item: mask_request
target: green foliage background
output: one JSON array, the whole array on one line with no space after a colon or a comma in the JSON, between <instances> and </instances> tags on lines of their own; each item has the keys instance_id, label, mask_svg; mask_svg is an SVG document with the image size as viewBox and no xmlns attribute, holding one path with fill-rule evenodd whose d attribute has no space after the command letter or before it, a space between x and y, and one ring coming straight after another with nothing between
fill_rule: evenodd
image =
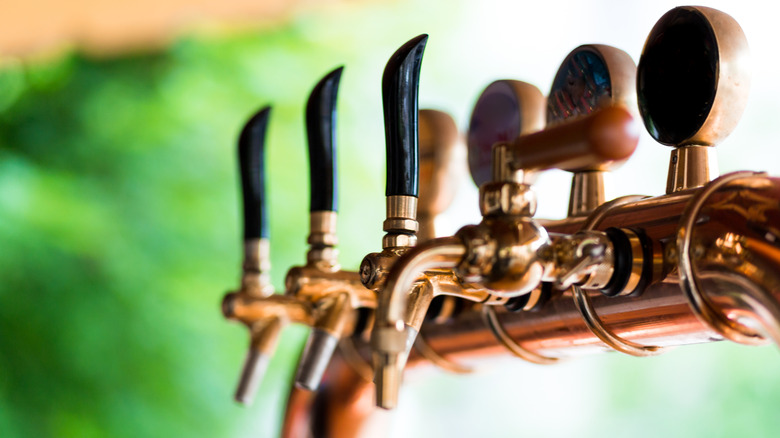
<instances>
[{"instance_id":1,"label":"green foliage background","mask_svg":"<svg viewBox=\"0 0 780 438\"><path fill-rule=\"evenodd\" d=\"M73 51L49 61L23 63L7 60L0 71L0 437L272 436L277 434L286 391L305 329L287 329L254 408L237 408L230 399L247 342L244 328L224 322L219 311L220 298L238 282L240 250L235 142L242 123L261 105L273 104L267 154L274 284L279 288L287 268L304 260L307 225L307 175L302 109L311 86L334 66L346 64L339 101L341 263L354 270L364 254L379 248L384 207L384 144L379 86L383 64L396 47L419 32L432 33L423 70L421 103L454 112L461 127L479 88L503 75L526 79L499 59L496 67L468 59L481 49L458 35L485 32L468 24L473 18L464 2L423 4L402 2L299 15L283 26L218 37L188 36L160 52L97 60ZM771 436L780 426L780 379L776 378L777 351L724 345L696 347L644 362L610 355L543 371L517 363L492 381L512 393L486 388L485 382L446 376L419 382L426 415L399 433L436 435L440 428L470 434L488 430L492 436L517 436L519 423L534 435L555 436L562 425L550 412L564 412L581 435L680 436ZM506 58L546 65L538 77L552 78L556 62L521 59L506 38ZM574 45L566 39L551 59L561 59ZM516 375L533 376L539 387L534 391ZM566 403L569 397L588 401L579 406ZM481 419L499 413L488 426Z\"/></svg>"}]
</instances>

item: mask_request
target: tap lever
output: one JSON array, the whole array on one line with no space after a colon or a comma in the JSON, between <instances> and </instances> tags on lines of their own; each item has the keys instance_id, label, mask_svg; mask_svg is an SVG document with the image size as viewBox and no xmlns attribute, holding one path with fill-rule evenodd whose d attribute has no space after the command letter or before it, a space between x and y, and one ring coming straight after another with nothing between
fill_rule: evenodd
<instances>
[{"instance_id":1,"label":"tap lever","mask_svg":"<svg viewBox=\"0 0 780 438\"><path fill-rule=\"evenodd\" d=\"M248 294L260 297L267 296L273 293L269 277L270 272L269 237L265 198L265 178L264 155L266 132L271 108L266 106L253 115L246 123L240 134L238 144L238 154L239 168L242 190L244 221L244 257L242 267L241 290Z\"/></svg>"},{"instance_id":2,"label":"tap lever","mask_svg":"<svg viewBox=\"0 0 780 438\"><path fill-rule=\"evenodd\" d=\"M508 166L513 170L542 170L552 168L572 171L597 167L607 167L613 163L628 159L633 153L638 143L639 131L634 119L628 111L621 107L609 107L582 118L535 133L522 136L508 145L511 150Z\"/></svg>"},{"instance_id":3,"label":"tap lever","mask_svg":"<svg viewBox=\"0 0 780 438\"><path fill-rule=\"evenodd\" d=\"M310 173L310 212L327 211L337 211L337 165L335 157L336 143L336 106L338 90L343 67L338 67L323 78L314 88L309 97L306 108L306 126L308 142Z\"/></svg>"},{"instance_id":4,"label":"tap lever","mask_svg":"<svg viewBox=\"0 0 780 438\"><path fill-rule=\"evenodd\" d=\"M408 196L417 197L418 193L418 100L419 76L423 54L428 36L424 34L412 39L399 48L390 58L383 73L382 86L387 162L386 196Z\"/></svg>"},{"instance_id":5,"label":"tap lever","mask_svg":"<svg viewBox=\"0 0 780 438\"><path fill-rule=\"evenodd\" d=\"M245 125L239 137L238 156L243 198L244 224L244 237L245 241L262 238L266 240L269 236L266 215L264 154L266 131L271 108L266 106L252 116Z\"/></svg>"}]
</instances>

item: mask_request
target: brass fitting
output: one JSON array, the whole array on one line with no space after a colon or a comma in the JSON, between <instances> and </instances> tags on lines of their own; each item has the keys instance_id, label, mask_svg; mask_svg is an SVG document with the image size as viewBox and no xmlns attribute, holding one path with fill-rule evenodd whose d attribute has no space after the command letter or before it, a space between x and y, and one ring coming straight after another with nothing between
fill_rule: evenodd
<instances>
[{"instance_id":1,"label":"brass fitting","mask_svg":"<svg viewBox=\"0 0 780 438\"><path fill-rule=\"evenodd\" d=\"M551 235L554 260L545 275L545 280L554 282L557 289L564 290L575 284L584 289L599 289L604 288L612 277L614 272L614 248L612 243L605 233L598 231L582 231L572 235ZM592 258L591 249L596 247L597 259ZM640 254L640 270L641 268L641 252Z\"/></svg>"},{"instance_id":2,"label":"brass fitting","mask_svg":"<svg viewBox=\"0 0 780 438\"><path fill-rule=\"evenodd\" d=\"M310 325L313 321L312 308L306 303L297 299L280 295L272 295L265 297L254 297L242 291L225 294L222 304L222 312L227 319L234 320L242 323L250 329L250 347L246 356L235 395L235 400L243 404L250 405L253 401L257 389L275 349L280 331L285 325L296 322Z\"/></svg>"},{"instance_id":3,"label":"brass fitting","mask_svg":"<svg viewBox=\"0 0 780 438\"><path fill-rule=\"evenodd\" d=\"M371 253L365 256L361 263L360 270L360 281L365 288L378 292L384 288L390 269L398 258L408 249L405 247L389 247L378 253Z\"/></svg>"},{"instance_id":4,"label":"brass fitting","mask_svg":"<svg viewBox=\"0 0 780 438\"><path fill-rule=\"evenodd\" d=\"M244 259L242 264L241 291L250 296L259 298L268 296L273 294L273 287L270 283L270 247L269 240L265 238L258 238L256 239L249 239L244 242Z\"/></svg>"},{"instance_id":5,"label":"brass fitting","mask_svg":"<svg viewBox=\"0 0 780 438\"><path fill-rule=\"evenodd\" d=\"M337 229L337 213L333 211L314 211L310 213L310 231L307 241L310 246L307 256L307 264L314 265L319 269L325 271L336 271L339 269L338 262L338 250L334 248L338 244Z\"/></svg>"},{"instance_id":6,"label":"brass fitting","mask_svg":"<svg viewBox=\"0 0 780 438\"><path fill-rule=\"evenodd\" d=\"M577 216L586 216L605 202L605 188L604 177L605 171L599 170L588 170L573 173L572 183L568 211L568 216L572 217Z\"/></svg>"},{"instance_id":7,"label":"brass fitting","mask_svg":"<svg viewBox=\"0 0 780 438\"><path fill-rule=\"evenodd\" d=\"M455 234L466 247L465 255L455 268L455 272L466 281L478 282L499 295L510 297L522 295L530 292L542 281L546 267L549 263L545 250L550 247L550 240L545 229L530 217L518 217L498 216L485 218L479 225L464 227Z\"/></svg>"},{"instance_id":8,"label":"brass fitting","mask_svg":"<svg viewBox=\"0 0 780 438\"><path fill-rule=\"evenodd\" d=\"M386 196L386 219L383 224L383 230L387 232L383 239L382 244L384 249L390 248L409 247L414 246L417 242L416 233L419 228L416 218L417 204L418 198L413 196L396 195L396 196Z\"/></svg>"},{"instance_id":9,"label":"brass fitting","mask_svg":"<svg viewBox=\"0 0 780 438\"><path fill-rule=\"evenodd\" d=\"M482 185L479 190L480 196L480 210L483 216L495 216L502 215L532 217L536 210L536 198L534 192L530 190L530 186L521 183L509 182L490 182Z\"/></svg>"},{"instance_id":10,"label":"brass fitting","mask_svg":"<svg viewBox=\"0 0 780 438\"><path fill-rule=\"evenodd\" d=\"M698 145L686 145L686 146L675 148L671 153L666 191L667 194L673 193L679 191L703 186L719 176L716 150L714 146Z\"/></svg>"},{"instance_id":11,"label":"brass fitting","mask_svg":"<svg viewBox=\"0 0 780 438\"><path fill-rule=\"evenodd\" d=\"M316 390L324 372L340 340L353 331L355 319L355 310L359 308L373 308L377 305L374 293L363 286L357 273L353 272L341 271L337 260L338 252L334 247L337 243L337 213L333 211L315 211L310 213L310 233L308 239L310 248L307 254L307 263L303 266L294 267L289 270L285 280L286 295L308 303L312 307L313 315L309 325L312 329L300 359L295 381L296 386L309 390Z\"/></svg>"},{"instance_id":12,"label":"brass fitting","mask_svg":"<svg viewBox=\"0 0 780 438\"><path fill-rule=\"evenodd\" d=\"M258 299L242 293L227 293L222 302L222 312L226 319L234 320L244 324L251 328L259 321L271 318L275 318L286 324L291 323L301 323L307 325L311 325L313 321L313 312L311 306L307 303L294 297L274 294L270 296Z\"/></svg>"},{"instance_id":13,"label":"brass fitting","mask_svg":"<svg viewBox=\"0 0 780 438\"><path fill-rule=\"evenodd\" d=\"M534 215L536 210L536 196L530 189L530 181L534 178L531 173L511 168L512 158L510 145L503 143L495 145L492 151L493 159L493 181L482 184L479 189L480 209L483 217L500 215L523 216L530 217Z\"/></svg>"},{"instance_id":14,"label":"brass fitting","mask_svg":"<svg viewBox=\"0 0 780 438\"><path fill-rule=\"evenodd\" d=\"M293 296L311 302L316 302L336 292L347 292L352 296L355 307L373 307L375 302L374 293L366 289L361 282L358 274L354 272L337 270L338 271L324 271L310 264L306 266L293 267L288 272L285 282L286 295Z\"/></svg>"},{"instance_id":15,"label":"brass fitting","mask_svg":"<svg viewBox=\"0 0 780 438\"><path fill-rule=\"evenodd\" d=\"M413 344L432 299L439 294L452 295L478 302L488 302L492 296L485 289L473 290L462 286L454 277L450 270L459 263L466 250L461 241L455 237L444 237L429 241L404 253L393 266L378 298L376 317L372 334L373 357L375 368L376 402L379 407L389 409L395 406L402 372L410 349Z\"/></svg>"}]
</instances>

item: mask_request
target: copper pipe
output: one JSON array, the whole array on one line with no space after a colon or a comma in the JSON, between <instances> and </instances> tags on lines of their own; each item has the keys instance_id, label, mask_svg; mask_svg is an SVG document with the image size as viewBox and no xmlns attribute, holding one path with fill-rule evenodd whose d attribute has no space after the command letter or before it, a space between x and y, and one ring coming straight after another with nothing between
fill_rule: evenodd
<instances>
[{"instance_id":1,"label":"copper pipe","mask_svg":"<svg viewBox=\"0 0 780 438\"><path fill-rule=\"evenodd\" d=\"M726 256L720 259L712 258L697 262L701 284L715 309L730 317L746 317L763 325L762 309L767 303L750 302L756 294L739 294L741 290L751 287L763 290L765 299L776 304L780 301L780 211L776 204L780 196L780 178L755 178L752 183L725 187L706 199L693 234L699 243L715 242L728 233L741 237L733 242L720 242L721 246L732 245L730 251L740 251L747 256L748 262L726 269L730 254L725 247L709 246L709 250ZM609 298L600 294L590 295L593 305L606 327L622 338L647 345L674 346L723 340L721 336L710 329L698 319L680 288L677 271L674 240L684 209L700 188L641 200L611 210L595 228L601 230L611 227L638 228L653 242L654 271L652 280L641 295ZM558 292L539 311L512 313L500 308L496 317L513 340L528 350L555 357L569 357L611 350L587 328L569 292ZM421 332L429 346L441 356L451 360L507 354L507 350L484 323L478 304L444 323L428 322L423 325ZM302 414L296 409L307 409L312 417L339 415L350 420L354 430L360 429L354 423L367 419L372 412L370 397L355 397L348 403L336 403L340 397L335 392L321 394L329 403L289 407L285 423ZM353 374L348 376L342 372L330 383L351 394L364 393L371 384ZM581 229L588 218L576 217L557 221L543 221L549 232L572 233ZM315 436L351 436L327 426ZM427 363L413 352L407 363L407 369ZM342 412L327 411L320 408L332 402L339 406ZM369 354L369 346L363 343L363 354Z\"/></svg>"}]
</instances>

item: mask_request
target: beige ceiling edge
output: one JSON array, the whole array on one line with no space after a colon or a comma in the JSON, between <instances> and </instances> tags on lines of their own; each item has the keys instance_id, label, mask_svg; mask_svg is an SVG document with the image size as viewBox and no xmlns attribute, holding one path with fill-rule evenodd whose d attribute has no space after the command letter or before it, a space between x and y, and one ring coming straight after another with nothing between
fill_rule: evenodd
<instances>
[{"instance_id":1,"label":"beige ceiling edge","mask_svg":"<svg viewBox=\"0 0 780 438\"><path fill-rule=\"evenodd\" d=\"M310 0L70 0L11 0L10 4L0 5L0 57L10 56L33 57L56 52L68 47L74 47L94 55L103 56L126 52L146 50L163 46L180 35L196 30L233 29L281 24L301 11L341 3L337 0L318 2Z\"/></svg>"}]
</instances>

